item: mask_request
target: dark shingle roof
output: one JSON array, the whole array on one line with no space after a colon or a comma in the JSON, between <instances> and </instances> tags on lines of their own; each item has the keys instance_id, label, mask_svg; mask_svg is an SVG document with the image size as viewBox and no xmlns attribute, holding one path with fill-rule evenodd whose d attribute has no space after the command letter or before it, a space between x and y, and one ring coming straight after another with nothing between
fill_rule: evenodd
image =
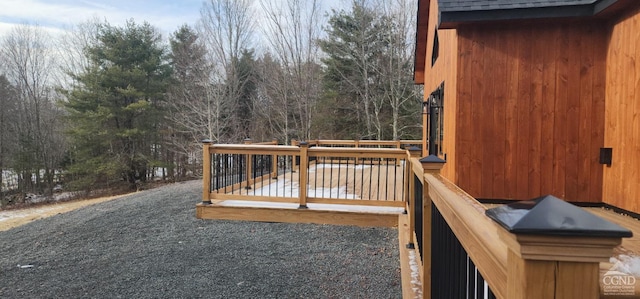
<instances>
[{"instance_id":1,"label":"dark shingle roof","mask_svg":"<svg viewBox=\"0 0 640 299\"><path fill-rule=\"evenodd\" d=\"M620 0L531 0L527 1L523 0L438 0L439 8L441 15L441 21L445 27L455 24L470 22L477 22L507 20L540 19L556 18L579 17L591 17L596 15Z\"/></svg>"},{"instance_id":2,"label":"dark shingle roof","mask_svg":"<svg viewBox=\"0 0 640 299\"><path fill-rule=\"evenodd\" d=\"M440 11L467 11L490 10L516 9L537 8L543 8L563 6L588 5L593 4L599 0L532 0L528 1L520 0L439 0Z\"/></svg>"}]
</instances>

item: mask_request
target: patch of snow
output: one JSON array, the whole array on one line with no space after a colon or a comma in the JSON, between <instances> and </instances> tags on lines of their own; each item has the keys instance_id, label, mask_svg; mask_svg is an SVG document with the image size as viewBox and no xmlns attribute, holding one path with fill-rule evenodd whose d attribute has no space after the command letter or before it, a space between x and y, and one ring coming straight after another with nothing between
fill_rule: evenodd
<instances>
[{"instance_id":1,"label":"patch of snow","mask_svg":"<svg viewBox=\"0 0 640 299\"><path fill-rule=\"evenodd\" d=\"M287 179L282 180L282 179L262 187L250 190L247 190L247 195L252 196L261 196L284 197L299 198L299 186L297 182L292 182ZM345 185L344 187L328 188L321 187L313 189L307 187L307 193L309 197L343 199L361 199L357 195L348 193Z\"/></svg>"},{"instance_id":2,"label":"patch of snow","mask_svg":"<svg viewBox=\"0 0 640 299\"><path fill-rule=\"evenodd\" d=\"M275 182L260 188L249 190L247 191L247 195L254 196L262 196L285 197L292 197L296 198L299 197L299 188L298 183L292 182L287 179L282 180L278 180Z\"/></svg>"},{"instance_id":3,"label":"patch of snow","mask_svg":"<svg viewBox=\"0 0 640 299\"><path fill-rule=\"evenodd\" d=\"M620 272L637 277L640 277L640 256L620 254L619 256L610 258L610 262L614 265L610 269L610 271L615 271Z\"/></svg>"},{"instance_id":4,"label":"patch of snow","mask_svg":"<svg viewBox=\"0 0 640 299\"><path fill-rule=\"evenodd\" d=\"M353 163L349 164L345 163L337 164L339 163L331 164L317 164L312 167L309 167L309 171L314 173L316 169L336 169L340 168L361 169L369 168L372 166L370 165L366 165L362 164L354 165Z\"/></svg>"},{"instance_id":5,"label":"patch of snow","mask_svg":"<svg viewBox=\"0 0 640 299\"><path fill-rule=\"evenodd\" d=\"M71 199L75 196L74 192L61 192L50 195L52 196L38 195L30 193L26 194L25 198L25 202L32 203L55 202L63 201Z\"/></svg>"},{"instance_id":6,"label":"patch of snow","mask_svg":"<svg viewBox=\"0 0 640 299\"><path fill-rule=\"evenodd\" d=\"M297 209L300 205L297 203L271 202L259 201L235 200L225 200L219 203L220 206L231 207L246 207L267 208L290 209Z\"/></svg>"},{"instance_id":7,"label":"patch of snow","mask_svg":"<svg viewBox=\"0 0 640 299\"><path fill-rule=\"evenodd\" d=\"M360 170L373 167L371 165L361 164L353 165L355 164L348 164L344 163L346 164L319 164L312 166L310 166L308 172L311 173L315 173L317 169L329 169L333 170L344 169L342 170L351 169Z\"/></svg>"},{"instance_id":8,"label":"patch of snow","mask_svg":"<svg viewBox=\"0 0 640 299\"><path fill-rule=\"evenodd\" d=\"M14 190L18 188L18 183L19 177L18 173L17 173L12 170L2 170L2 183L0 186L0 190L3 191ZM63 172L59 170L54 170L54 182L58 183L60 179L60 176ZM36 173L31 174L31 180L35 182L36 180ZM40 176L42 179L45 175L45 170L40 170Z\"/></svg>"},{"instance_id":9,"label":"patch of snow","mask_svg":"<svg viewBox=\"0 0 640 299\"><path fill-rule=\"evenodd\" d=\"M55 207L38 207L39 208L13 210L0 211L0 222L14 219L19 218L27 217L31 215L35 215L40 214L54 210L55 210Z\"/></svg>"},{"instance_id":10,"label":"patch of snow","mask_svg":"<svg viewBox=\"0 0 640 299\"><path fill-rule=\"evenodd\" d=\"M332 204L308 203L307 205L309 209L324 210L336 211L353 212L367 212L380 213L399 214L403 212L405 208L399 207L371 206L359 205Z\"/></svg>"},{"instance_id":11,"label":"patch of snow","mask_svg":"<svg viewBox=\"0 0 640 299\"><path fill-rule=\"evenodd\" d=\"M330 188L325 188L321 187L314 189L308 189L308 197L326 198L347 199L360 199L360 197L354 194L349 194L346 190L346 186L342 187Z\"/></svg>"},{"instance_id":12,"label":"patch of snow","mask_svg":"<svg viewBox=\"0 0 640 299\"><path fill-rule=\"evenodd\" d=\"M358 170L369 168L373 167L370 165L358 164L360 165L356 165L354 168Z\"/></svg>"},{"instance_id":13,"label":"patch of snow","mask_svg":"<svg viewBox=\"0 0 640 299\"><path fill-rule=\"evenodd\" d=\"M421 282L417 257L415 250L409 250L409 263L411 271L411 287L415 294L417 298L422 298L422 286Z\"/></svg>"}]
</instances>

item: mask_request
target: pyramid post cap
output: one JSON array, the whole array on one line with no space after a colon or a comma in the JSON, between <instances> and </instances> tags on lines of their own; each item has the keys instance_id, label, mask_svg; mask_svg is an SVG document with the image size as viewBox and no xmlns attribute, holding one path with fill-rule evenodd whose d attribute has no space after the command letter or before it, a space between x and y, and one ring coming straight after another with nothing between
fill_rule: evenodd
<instances>
[{"instance_id":1,"label":"pyramid post cap","mask_svg":"<svg viewBox=\"0 0 640 299\"><path fill-rule=\"evenodd\" d=\"M446 162L446 161L434 155L429 155L429 156L418 159L421 164L425 172L437 172L441 170Z\"/></svg>"},{"instance_id":2,"label":"pyramid post cap","mask_svg":"<svg viewBox=\"0 0 640 299\"><path fill-rule=\"evenodd\" d=\"M485 214L512 234L521 234L549 236L594 237L612 238L619 237L632 237L631 231L607 220L588 212L583 209L551 195L548 195L525 201L520 201L487 210Z\"/></svg>"},{"instance_id":3,"label":"pyramid post cap","mask_svg":"<svg viewBox=\"0 0 640 299\"><path fill-rule=\"evenodd\" d=\"M446 163L446 161L435 155L431 154L431 155L424 157L419 160L422 163L442 163L440 164Z\"/></svg>"}]
</instances>

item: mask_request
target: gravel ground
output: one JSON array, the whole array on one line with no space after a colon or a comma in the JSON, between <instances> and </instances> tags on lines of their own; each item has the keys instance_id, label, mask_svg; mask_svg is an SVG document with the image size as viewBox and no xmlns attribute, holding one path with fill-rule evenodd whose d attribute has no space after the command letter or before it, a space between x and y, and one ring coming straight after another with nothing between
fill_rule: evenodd
<instances>
[{"instance_id":1,"label":"gravel ground","mask_svg":"<svg viewBox=\"0 0 640 299\"><path fill-rule=\"evenodd\" d=\"M195 204L199 201L201 189L200 180L166 186L37 221L0 233L0 298L401 298L401 288L396 230L385 228L364 228L341 226L201 220L195 218Z\"/></svg>"}]
</instances>

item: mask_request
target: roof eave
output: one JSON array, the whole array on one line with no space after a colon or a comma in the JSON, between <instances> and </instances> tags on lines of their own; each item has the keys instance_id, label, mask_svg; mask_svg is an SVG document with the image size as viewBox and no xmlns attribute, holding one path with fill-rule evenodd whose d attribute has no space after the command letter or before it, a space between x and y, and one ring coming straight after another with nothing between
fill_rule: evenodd
<instances>
[{"instance_id":1,"label":"roof eave","mask_svg":"<svg viewBox=\"0 0 640 299\"><path fill-rule=\"evenodd\" d=\"M417 17L416 40L415 54L414 69L414 84L424 84L424 73L426 57L426 37L428 30L430 0L419 0L418 5Z\"/></svg>"},{"instance_id":2,"label":"roof eave","mask_svg":"<svg viewBox=\"0 0 640 299\"><path fill-rule=\"evenodd\" d=\"M632 1L620 0L602 0L591 4L583 5L573 5L530 8L496 9L461 11L441 11L441 24L440 28L455 28L462 24L473 23L496 22L521 21L524 20L542 20L566 18L580 18L595 17L612 10L612 8L622 6L615 4L626 3L632 3Z\"/></svg>"}]
</instances>

